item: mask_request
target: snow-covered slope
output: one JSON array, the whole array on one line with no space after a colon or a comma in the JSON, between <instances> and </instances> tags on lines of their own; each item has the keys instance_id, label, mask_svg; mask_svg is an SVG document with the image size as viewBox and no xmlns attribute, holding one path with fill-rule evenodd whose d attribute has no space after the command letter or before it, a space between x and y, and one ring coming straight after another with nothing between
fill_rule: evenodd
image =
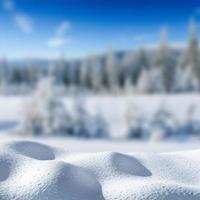
<instances>
[{"instance_id":1,"label":"snow-covered slope","mask_svg":"<svg viewBox=\"0 0 200 200\"><path fill-rule=\"evenodd\" d=\"M196 200L200 199L200 151L198 150L175 153L164 153L160 154L142 153L133 153L125 154L113 152L91 153L69 153L68 151L39 143L27 141L14 141L16 142L2 143L0 146L0 199L3 200L64 200L149 200Z\"/></svg>"}]
</instances>

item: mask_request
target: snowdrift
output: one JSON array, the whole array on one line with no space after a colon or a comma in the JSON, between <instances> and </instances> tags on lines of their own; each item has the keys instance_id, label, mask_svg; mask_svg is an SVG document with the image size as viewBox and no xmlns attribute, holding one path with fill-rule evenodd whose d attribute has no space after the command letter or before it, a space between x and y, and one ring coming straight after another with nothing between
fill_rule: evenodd
<instances>
[{"instance_id":1,"label":"snowdrift","mask_svg":"<svg viewBox=\"0 0 200 200\"><path fill-rule=\"evenodd\" d=\"M65 150L56 148L35 142L23 141L17 141L10 143L2 143L0 149L0 199L3 200L56 200L130 200L138 199L159 200L196 200L200 199L200 151L198 150L174 153L161 153L157 154L139 153L122 154L113 152L95 153L71 153Z\"/></svg>"}]
</instances>

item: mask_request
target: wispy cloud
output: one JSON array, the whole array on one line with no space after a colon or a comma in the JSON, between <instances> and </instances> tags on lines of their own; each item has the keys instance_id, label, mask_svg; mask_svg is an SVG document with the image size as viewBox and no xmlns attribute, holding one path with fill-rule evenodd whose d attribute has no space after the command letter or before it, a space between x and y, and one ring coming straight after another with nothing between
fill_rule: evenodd
<instances>
[{"instance_id":1,"label":"wispy cloud","mask_svg":"<svg viewBox=\"0 0 200 200\"><path fill-rule=\"evenodd\" d=\"M69 21L65 21L63 22L57 27L56 31L56 35L61 36L65 35L67 31L71 28L71 23Z\"/></svg>"},{"instance_id":2,"label":"wispy cloud","mask_svg":"<svg viewBox=\"0 0 200 200\"><path fill-rule=\"evenodd\" d=\"M71 27L71 23L68 21L63 21L56 29L55 36L51 38L47 41L47 45L50 47L56 48L61 47L65 45L67 45L71 43L71 39L68 35L67 37L67 33Z\"/></svg>"},{"instance_id":3,"label":"wispy cloud","mask_svg":"<svg viewBox=\"0 0 200 200\"><path fill-rule=\"evenodd\" d=\"M71 43L71 39L66 37L64 38L54 37L56 38L49 39L48 42L48 46L51 47L59 47L63 46L67 44L70 44Z\"/></svg>"},{"instance_id":4,"label":"wispy cloud","mask_svg":"<svg viewBox=\"0 0 200 200\"><path fill-rule=\"evenodd\" d=\"M7 11L13 11L15 8L15 4L13 0L3 0L3 8Z\"/></svg>"},{"instance_id":5,"label":"wispy cloud","mask_svg":"<svg viewBox=\"0 0 200 200\"><path fill-rule=\"evenodd\" d=\"M14 18L15 21L18 27L25 33L32 33L33 31L33 19L29 16L25 14L19 13L17 13Z\"/></svg>"},{"instance_id":6,"label":"wispy cloud","mask_svg":"<svg viewBox=\"0 0 200 200\"><path fill-rule=\"evenodd\" d=\"M2 5L5 11L10 12L12 11L13 19L14 22L22 32L29 34L33 32L34 28L34 26L33 19L27 14L19 12L18 11L17 7L14 0L2 0Z\"/></svg>"}]
</instances>

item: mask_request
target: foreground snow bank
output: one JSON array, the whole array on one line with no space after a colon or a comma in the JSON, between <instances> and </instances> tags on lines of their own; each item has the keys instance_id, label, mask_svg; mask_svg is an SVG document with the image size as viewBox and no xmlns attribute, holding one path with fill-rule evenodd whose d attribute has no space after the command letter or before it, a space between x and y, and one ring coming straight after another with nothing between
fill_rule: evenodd
<instances>
[{"instance_id":1,"label":"foreground snow bank","mask_svg":"<svg viewBox=\"0 0 200 200\"><path fill-rule=\"evenodd\" d=\"M196 150L176 153L162 153L158 154L138 153L133 153L125 154L112 152L96 153L70 153L63 149L56 148L39 143L24 141L18 141L9 143L2 143L0 149L0 200L14 200L18 199L23 200L56 200L94 200L139 199L158 200L162 199L175 200L195 200L200 199L200 191L199 187L200 181L200 151Z\"/></svg>"}]
</instances>

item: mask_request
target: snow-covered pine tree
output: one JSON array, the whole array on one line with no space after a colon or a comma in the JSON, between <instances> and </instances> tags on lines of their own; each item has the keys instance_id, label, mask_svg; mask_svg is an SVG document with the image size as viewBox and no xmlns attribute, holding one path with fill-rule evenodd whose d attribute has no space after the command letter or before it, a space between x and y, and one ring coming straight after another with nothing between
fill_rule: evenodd
<instances>
[{"instance_id":1,"label":"snow-covered pine tree","mask_svg":"<svg viewBox=\"0 0 200 200\"><path fill-rule=\"evenodd\" d=\"M175 118L173 114L169 109L164 100L162 102L158 109L154 114L151 121L150 125L151 133L151 139L154 140L161 140L167 137L177 136L176 135L177 121Z\"/></svg>"},{"instance_id":2,"label":"snow-covered pine tree","mask_svg":"<svg viewBox=\"0 0 200 200\"><path fill-rule=\"evenodd\" d=\"M126 93L132 91L133 85L133 79L132 74L136 74L132 72L133 66L134 60L133 62L133 57L132 53L128 52L130 53L126 53L121 62L121 68L119 76L119 83L121 88L123 88L123 89Z\"/></svg>"},{"instance_id":3,"label":"snow-covered pine tree","mask_svg":"<svg viewBox=\"0 0 200 200\"><path fill-rule=\"evenodd\" d=\"M55 89L54 80L49 77L42 80L38 83L38 86L34 95L30 100L25 106L23 114L23 116L21 124L20 129L23 133L37 135L42 134L46 134L50 135L55 134L69 134L72 126L72 122L70 117L67 112L63 103L60 97L56 92L56 87Z\"/></svg>"},{"instance_id":4,"label":"snow-covered pine tree","mask_svg":"<svg viewBox=\"0 0 200 200\"><path fill-rule=\"evenodd\" d=\"M132 80L130 75L127 75L125 81L124 86L124 90L125 94L129 94L130 95L134 93L135 91L134 84L133 86Z\"/></svg>"},{"instance_id":5,"label":"snow-covered pine tree","mask_svg":"<svg viewBox=\"0 0 200 200\"><path fill-rule=\"evenodd\" d=\"M146 94L150 92L152 87L154 87L154 85L151 85L152 83L150 71L149 69L143 68L139 77L137 85L137 89L138 93L142 94Z\"/></svg>"},{"instance_id":6,"label":"snow-covered pine tree","mask_svg":"<svg viewBox=\"0 0 200 200\"><path fill-rule=\"evenodd\" d=\"M92 118L91 129L90 133L91 133L90 137L93 138L109 138L110 136L108 129L108 125L106 121L103 116L103 114L99 111L98 110Z\"/></svg>"},{"instance_id":7,"label":"snow-covered pine tree","mask_svg":"<svg viewBox=\"0 0 200 200\"><path fill-rule=\"evenodd\" d=\"M98 111L94 114L92 114L88 111L86 101L84 97L85 96L78 96L74 99L73 112L73 135L77 137L88 138L109 138L108 125L102 114Z\"/></svg>"},{"instance_id":8,"label":"snow-covered pine tree","mask_svg":"<svg viewBox=\"0 0 200 200\"><path fill-rule=\"evenodd\" d=\"M0 84L1 90L1 92L5 94L7 94L9 91L9 72L10 74L9 69L9 65L5 56L4 58L2 58L0 69L0 80L1 86Z\"/></svg>"},{"instance_id":9,"label":"snow-covered pine tree","mask_svg":"<svg viewBox=\"0 0 200 200\"><path fill-rule=\"evenodd\" d=\"M124 57L122 61L122 66L125 73L124 74L124 81L127 82L126 80L128 77L128 79L130 78L134 88L135 87L136 87L138 80L139 77L142 70L143 65L144 66L148 68L149 67L145 64L147 63L146 61L148 60L146 56L146 51L142 48L141 50L132 52L127 52Z\"/></svg>"},{"instance_id":10,"label":"snow-covered pine tree","mask_svg":"<svg viewBox=\"0 0 200 200\"><path fill-rule=\"evenodd\" d=\"M87 61L86 59L82 61L80 68L80 80L81 88L88 90L88 83L89 85L88 80L89 66L88 59Z\"/></svg>"},{"instance_id":11,"label":"snow-covered pine tree","mask_svg":"<svg viewBox=\"0 0 200 200\"><path fill-rule=\"evenodd\" d=\"M185 61L186 53L187 52L183 51L182 52L177 59L177 65L175 66L174 81L173 87L172 91L176 93L179 93L183 91L183 85L182 87L183 83L182 85L183 79L183 73L184 75L183 71L184 71L186 66L185 65Z\"/></svg>"},{"instance_id":12,"label":"snow-covered pine tree","mask_svg":"<svg viewBox=\"0 0 200 200\"><path fill-rule=\"evenodd\" d=\"M74 112L73 120L74 118L74 124L73 131L75 136L77 137L90 138L91 136L91 123L92 119L90 114L87 112L85 103L85 99L82 97L76 97L76 99L74 99L73 114Z\"/></svg>"},{"instance_id":13,"label":"snow-covered pine tree","mask_svg":"<svg viewBox=\"0 0 200 200\"><path fill-rule=\"evenodd\" d=\"M27 75L28 83L31 89L33 89L35 87L38 80L37 77L35 66L31 61L28 61L27 68L27 72L26 70Z\"/></svg>"},{"instance_id":14,"label":"snow-covered pine tree","mask_svg":"<svg viewBox=\"0 0 200 200\"><path fill-rule=\"evenodd\" d=\"M90 71L92 82L92 87L95 93L96 92L100 92L100 91L102 88L102 84L103 80L102 75L103 77L102 71L102 67L100 61L101 60L97 57L92 57L91 60L91 71Z\"/></svg>"},{"instance_id":15,"label":"snow-covered pine tree","mask_svg":"<svg viewBox=\"0 0 200 200\"><path fill-rule=\"evenodd\" d=\"M180 73L179 82L179 86L181 89L181 91L190 92L195 92L199 90L199 85L198 80L194 74L191 67L190 66L186 66Z\"/></svg>"},{"instance_id":16,"label":"snow-covered pine tree","mask_svg":"<svg viewBox=\"0 0 200 200\"><path fill-rule=\"evenodd\" d=\"M195 21L192 19L191 18L190 25L190 37L188 47L188 62L190 65L190 66L194 72L198 72L197 71L200 66L199 65L199 53L198 40L197 36L196 29Z\"/></svg>"},{"instance_id":17,"label":"snow-covered pine tree","mask_svg":"<svg viewBox=\"0 0 200 200\"><path fill-rule=\"evenodd\" d=\"M190 37L189 41L188 46L184 52L182 54L179 59L179 64L176 68L175 79L174 85L175 91L182 92L194 92L199 91L200 87L200 72L198 72L200 68L199 56L198 41L196 30L196 26L194 21L195 20L191 19L190 24Z\"/></svg>"},{"instance_id":18,"label":"snow-covered pine tree","mask_svg":"<svg viewBox=\"0 0 200 200\"><path fill-rule=\"evenodd\" d=\"M149 72L149 77L150 81L149 85L150 89L150 93L164 93L165 91L163 76L163 73L162 68L151 68Z\"/></svg>"},{"instance_id":19,"label":"snow-covered pine tree","mask_svg":"<svg viewBox=\"0 0 200 200\"><path fill-rule=\"evenodd\" d=\"M171 59L169 54L169 50L167 36L167 30L164 26L161 31L161 38L160 45L157 52L157 56L155 65L159 72L160 70L163 82L163 90L167 92L171 92L173 87L174 76L174 72L175 68L173 63L171 63Z\"/></svg>"},{"instance_id":20,"label":"snow-covered pine tree","mask_svg":"<svg viewBox=\"0 0 200 200\"><path fill-rule=\"evenodd\" d=\"M64 52L63 52L57 62L53 64L53 68L54 68L51 74L52 78L53 76L57 84L63 85L69 87L72 81L71 78L71 73L70 69L69 65L70 66L64 54Z\"/></svg>"},{"instance_id":21,"label":"snow-covered pine tree","mask_svg":"<svg viewBox=\"0 0 200 200\"><path fill-rule=\"evenodd\" d=\"M138 76L137 85L137 89L138 93L144 93L142 94L149 93L151 90L151 79L150 75L151 69L150 64L145 48L141 48L139 52L138 59L138 64L140 67L140 72Z\"/></svg>"},{"instance_id":22,"label":"snow-covered pine tree","mask_svg":"<svg viewBox=\"0 0 200 200\"><path fill-rule=\"evenodd\" d=\"M87 68L87 63L84 59L81 63L80 68L80 78L81 88L87 87L86 86L86 82L85 78L86 80Z\"/></svg>"},{"instance_id":23,"label":"snow-covered pine tree","mask_svg":"<svg viewBox=\"0 0 200 200\"><path fill-rule=\"evenodd\" d=\"M114 92L118 91L119 87L118 74L118 67L119 67L117 62L118 62L115 54L112 50L108 53L106 61L106 67L107 71L106 69L108 76L108 80L109 88L112 92L116 93Z\"/></svg>"},{"instance_id":24,"label":"snow-covered pine tree","mask_svg":"<svg viewBox=\"0 0 200 200\"><path fill-rule=\"evenodd\" d=\"M185 118L184 119L181 125L182 125L179 130L179 135L184 138L191 137L189 136L194 136L199 137L200 135L200 121L197 114L197 106L195 104L191 104L188 108L186 112Z\"/></svg>"},{"instance_id":25,"label":"snow-covered pine tree","mask_svg":"<svg viewBox=\"0 0 200 200\"><path fill-rule=\"evenodd\" d=\"M149 137L149 133L147 128L146 125L146 121L144 117L138 107L132 103L131 103L127 106L125 114L125 121L127 134L127 138L130 139L146 139Z\"/></svg>"},{"instance_id":26,"label":"snow-covered pine tree","mask_svg":"<svg viewBox=\"0 0 200 200\"><path fill-rule=\"evenodd\" d=\"M191 19L190 24L190 37L187 51L186 60L186 65L188 65L193 73L193 77L196 77L198 81L199 87L200 85L200 67L199 52L198 37L197 39L196 27L194 19Z\"/></svg>"},{"instance_id":27,"label":"snow-covered pine tree","mask_svg":"<svg viewBox=\"0 0 200 200\"><path fill-rule=\"evenodd\" d=\"M146 49L143 47L142 47L139 52L138 61L139 59L139 66L143 69L144 68L149 69L150 68L150 64L149 59L147 55Z\"/></svg>"}]
</instances>

